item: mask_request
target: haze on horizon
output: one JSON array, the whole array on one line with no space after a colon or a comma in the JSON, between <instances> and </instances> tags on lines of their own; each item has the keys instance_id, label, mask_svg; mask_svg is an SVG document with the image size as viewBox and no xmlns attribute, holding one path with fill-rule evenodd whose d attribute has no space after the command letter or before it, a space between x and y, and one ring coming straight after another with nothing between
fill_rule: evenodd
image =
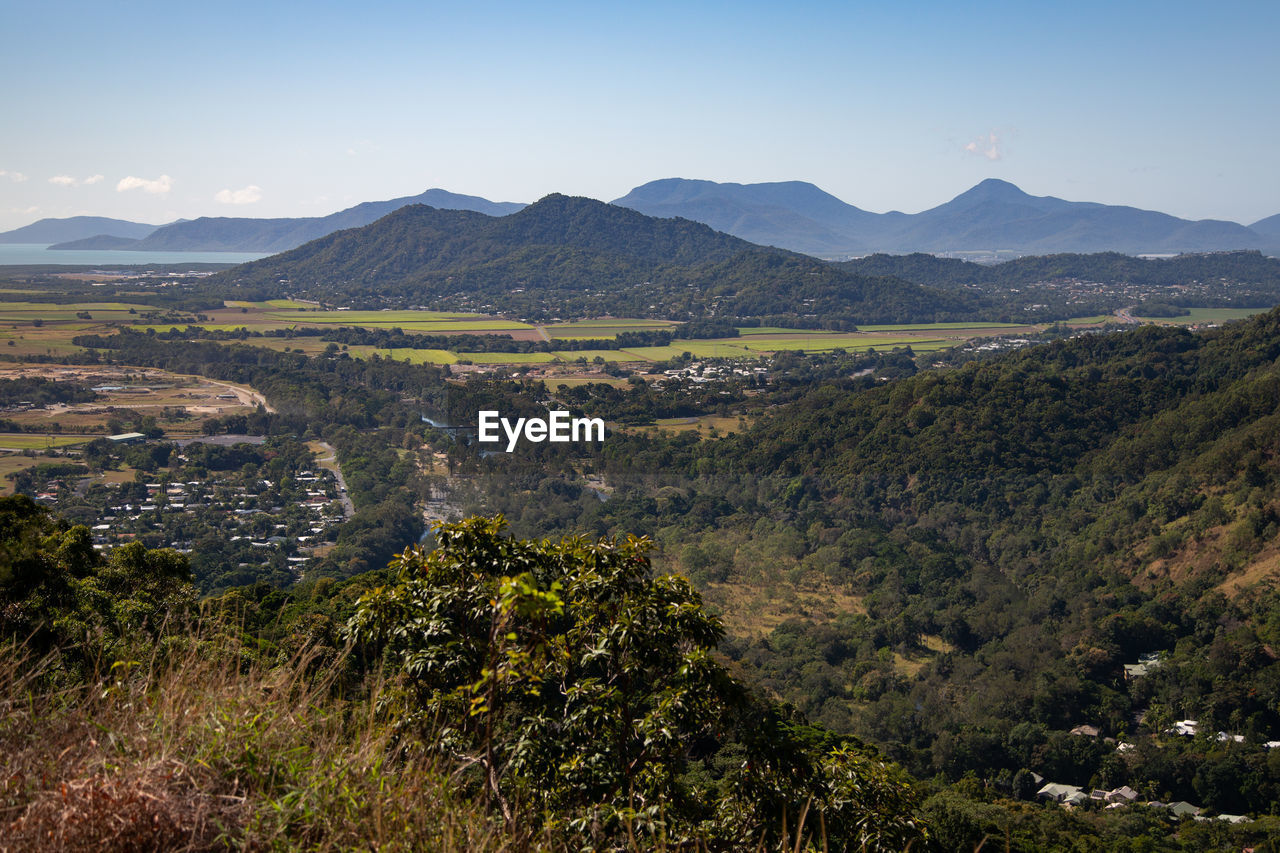
<instances>
[{"instance_id":1,"label":"haze on horizon","mask_svg":"<svg viewBox=\"0 0 1280 853\"><path fill-rule=\"evenodd\" d=\"M529 202L555 191L610 200L649 180L674 176L736 182L806 180L865 210L915 212L940 204L989 176L1011 181L1033 195L1136 206L1191 219L1228 219L1247 224L1280 212L1275 142L1280 136L1280 60L1270 43L1280 26L1280 8L1273 3L1226 0L1211 11L1190 2L1078 3L1053 9L999 2L971 8L939 3L655 3L623 9L584 3L378 3L361 9L329 2L253 5L235 0L212 8L146 2L108 6L86 2L10 5L0 68L7 96L0 132L0 231L47 217L98 215L155 223L201 216L317 216L365 201L414 195L432 186L500 201Z\"/></svg>"}]
</instances>

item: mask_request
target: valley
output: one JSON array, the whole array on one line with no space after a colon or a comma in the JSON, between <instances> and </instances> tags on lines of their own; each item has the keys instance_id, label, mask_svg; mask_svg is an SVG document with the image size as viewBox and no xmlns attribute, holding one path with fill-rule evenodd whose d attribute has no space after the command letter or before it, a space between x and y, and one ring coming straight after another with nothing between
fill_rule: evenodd
<instances>
[{"instance_id":1,"label":"valley","mask_svg":"<svg viewBox=\"0 0 1280 853\"><path fill-rule=\"evenodd\" d=\"M85 530L85 546L107 567L133 545L183 558L202 607L235 612L268 655L306 633L322 656L342 655L339 625L374 618L357 603L414 586L394 569L408 546L476 542L504 529L517 552L637 535L656 577L678 577L719 638L714 663L761 694L734 714L790 714L791 724L866 750L925 794L910 813L961 848L999 832L1115 841L1135 815L1154 815L1144 833L1190 850L1212 831L1241 839L1265 837L1280 787L1268 744L1280 737L1272 686L1280 675L1273 608L1278 587L1276 431L1278 262L1250 252L1138 262L1115 255L1027 258L990 268L915 255L829 264L563 199L524 209L522 226L409 211L284 256L207 274L9 269L0 285L0 384L6 401L0 465L10 489ZM607 424L603 442L477 442L479 411L535 422L553 409ZM1116 810L1033 805L1061 790L1136 791L1137 802L1184 803L1210 820L1183 825L1143 804ZM316 262L340 242L339 256L382 253L353 286L340 265ZM446 232L455 261L407 262L434 227ZM717 733L712 756L759 747L745 728ZM529 280L529 270L560 252L575 259L551 280ZM501 587L536 613L551 587ZM1203 738L1169 735L1176 720L1196 720ZM720 781L733 773L715 756L699 770ZM625 220L645 239L623 240L608 230ZM558 215L594 225L565 236ZM1138 660L1159 661L1138 678L1125 673Z\"/></svg>"}]
</instances>

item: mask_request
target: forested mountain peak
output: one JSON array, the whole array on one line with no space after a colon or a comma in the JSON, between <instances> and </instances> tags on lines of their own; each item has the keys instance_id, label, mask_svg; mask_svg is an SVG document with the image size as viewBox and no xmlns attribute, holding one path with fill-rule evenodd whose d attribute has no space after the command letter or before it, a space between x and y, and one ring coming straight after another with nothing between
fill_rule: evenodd
<instances>
[{"instance_id":1,"label":"forested mountain peak","mask_svg":"<svg viewBox=\"0 0 1280 853\"><path fill-rule=\"evenodd\" d=\"M656 218L591 199L554 194L506 218L417 206L405 207L368 226L332 234L294 250L221 272L213 282L233 287L237 299L251 294L267 298L288 294L377 308L427 304L463 310L505 311L526 318L608 314L674 319L777 316L780 322L828 323L893 322L969 310L976 300L969 295L945 294L900 280L863 277L806 256L755 245L689 220Z\"/></svg>"},{"instance_id":2,"label":"forested mountain peak","mask_svg":"<svg viewBox=\"0 0 1280 853\"><path fill-rule=\"evenodd\" d=\"M584 197L572 197L556 193L549 195L517 213L494 222L489 230L494 238L515 244L534 244L572 246L581 249L617 252L659 263L669 263L685 265L718 261L745 250L757 248L746 241L715 231L706 225L688 220L667 220L646 216L636 211Z\"/></svg>"}]
</instances>

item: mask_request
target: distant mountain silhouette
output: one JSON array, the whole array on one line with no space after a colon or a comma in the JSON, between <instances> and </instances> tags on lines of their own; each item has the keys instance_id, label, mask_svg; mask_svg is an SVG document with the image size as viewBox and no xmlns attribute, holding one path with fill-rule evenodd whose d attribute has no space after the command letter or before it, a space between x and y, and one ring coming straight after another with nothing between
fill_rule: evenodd
<instances>
[{"instance_id":1,"label":"distant mountain silhouette","mask_svg":"<svg viewBox=\"0 0 1280 853\"><path fill-rule=\"evenodd\" d=\"M367 226L332 233L295 249L227 270L213 279L239 298L270 298L287 294L349 304L390 307L428 304L466 310L501 311L524 317L620 315L692 319L714 316L784 316L785 322L885 322L973 313L977 305L969 295L946 293L892 278L862 276L805 255L756 245L686 219L658 218L591 199L554 194L506 217L494 218L470 211L437 209L417 204L402 208Z\"/></svg>"},{"instance_id":2,"label":"distant mountain silhouette","mask_svg":"<svg viewBox=\"0 0 1280 853\"><path fill-rule=\"evenodd\" d=\"M832 246L843 247L834 251L868 248L852 242L850 235L861 229L873 228L879 216L847 204L810 183L798 181L754 184L718 183L702 180L666 179L647 183L612 203L634 209L651 216L689 218L755 243L814 253L833 251Z\"/></svg>"},{"instance_id":3,"label":"distant mountain silhouette","mask_svg":"<svg viewBox=\"0 0 1280 853\"><path fill-rule=\"evenodd\" d=\"M917 214L870 212L846 203L810 183L797 181L743 184L672 178L645 183L612 203L656 218L686 218L753 243L817 255L1002 250L1025 254L1116 251L1129 254L1196 252L1247 249L1280 250L1280 214L1260 221L1251 228L1232 222L1213 220L1192 221L1137 208L1032 196L1009 182L990 178L943 204ZM408 205L424 204L437 209L470 211L501 218L521 210L525 205L495 202L434 188L419 195L363 204L323 217L259 219L206 217L158 227L96 217L46 220L0 235L0 242L54 243L58 249L127 249L145 251L222 251L279 253L337 231L364 226Z\"/></svg>"},{"instance_id":4,"label":"distant mountain silhouette","mask_svg":"<svg viewBox=\"0 0 1280 853\"><path fill-rule=\"evenodd\" d=\"M1259 248L1276 241L1237 223L1212 220L1195 222L1136 208L1031 196L1009 182L990 178L944 204L917 214L872 213L845 203L809 184L795 182L747 185L670 179L643 184L614 203L657 216L683 216L756 242L817 254L883 252L1005 250L1028 253L1121 251L1126 253L1206 251Z\"/></svg>"},{"instance_id":5,"label":"distant mountain silhouette","mask_svg":"<svg viewBox=\"0 0 1280 853\"><path fill-rule=\"evenodd\" d=\"M65 250L129 251L133 249L139 241L138 239L102 234L91 237L54 244L48 247L50 249Z\"/></svg>"},{"instance_id":6,"label":"distant mountain silhouette","mask_svg":"<svg viewBox=\"0 0 1280 853\"><path fill-rule=\"evenodd\" d=\"M160 226L103 217L89 216L76 216L62 219L46 218L29 225L0 234L0 243L16 243L47 244L84 239L102 235L133 240L143 238L155 231Z\"/></svg>"},{"instance_id":7,"label":"distant mountain silhouette","mask_svg":"<svg viewBox=\"0 0 1280 853\"><path fill-rule=\"evenodd\" d=\"M1272 246L1280 246L1280 214L1276 214L1253 223L1249 228L1267 239Z\"/></svg>"},{"instance_id":8,"label":"distant mountain silhouette","mask_svg":"<svg viewBox=\"0 0 1280 853\"><path fill-rule=\"evenodd\" d=\"M64 249L110 248L143 251L222 251L275 253L291 249L335 231L366 225L393 211L412 204L428 204L436 208L470 210L493 216L502 216L519 210L524 206L516 203L497 203L479 197L456 194L440 189L431 189L417 196L363 203L324 217L259 219L255 218L202 217L161 227L132 244L106 246L90 241L50 247Z\"/></svg>"}]
</instances>

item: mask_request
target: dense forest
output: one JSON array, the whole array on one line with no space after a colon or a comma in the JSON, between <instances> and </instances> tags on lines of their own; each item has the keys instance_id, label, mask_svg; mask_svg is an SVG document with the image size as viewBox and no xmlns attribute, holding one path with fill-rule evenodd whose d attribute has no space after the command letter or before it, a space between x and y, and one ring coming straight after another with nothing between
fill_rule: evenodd
<instances>
[{"instance_id":1,"label":"dense forest","mask_svg":"<svg viewBox=\"0 0 1280 853\"><path fill-rule=\"evenodd\" d=\"M791 619L770 629L732 632L725 649L744 669L825 725L874 740L918 775L958 779L973 773L1007 789L1024 769L1083 786L1131 785L1165 800L1191 800L1225 812L1270 812L1277 806L1280 783L1267 742L1278 734L1275 600L1266 571L1280 522L1276 514L1280 315L1273 314L1205 334L1154 328L1076 338L946 372L930 371L883 385L870 376L827 384L768 414L752 429L712 442L614 436L596 464L616 488L608 502L582 502L573 489L485 490L489 505L509 513L516 528L650 531L662 545L661 563L686 571L723 608L736 599L725 590L757 589L761 601L807 587L844 595L850 606L832 618ZM1183 718L1198 719L1208 737L1169 739L1161 728ZM1138 682L1126 682L1122 665L1159 653L1163 664ZM494 482L519 483L517 460L484 460ZM1096 740L1067 733L1082 724L1098 729Z\"/></svg>"}]
</instances>

